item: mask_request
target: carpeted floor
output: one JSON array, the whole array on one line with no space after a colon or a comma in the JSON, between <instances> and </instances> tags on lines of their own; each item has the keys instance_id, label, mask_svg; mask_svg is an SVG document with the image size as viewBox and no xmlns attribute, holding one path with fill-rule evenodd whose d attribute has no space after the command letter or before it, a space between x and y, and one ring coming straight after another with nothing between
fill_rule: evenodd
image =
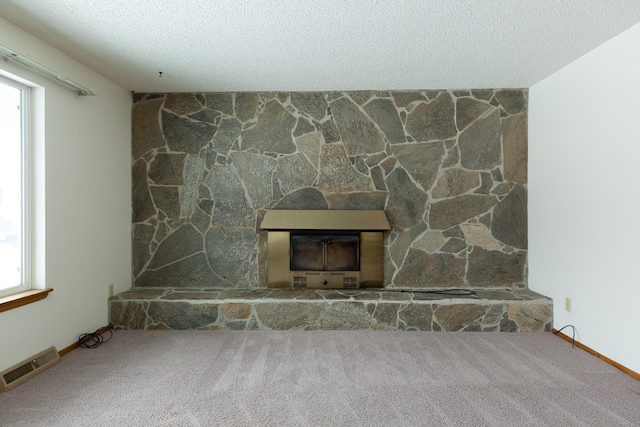
<instances>
[{"instance_id":1,"label":"carpeted floor","mask_svg":"<svg viewBox=\"0 0 640 427\"><path fill-rule=\"evenodd\" d=\"M363 331L118 331L111 341L94 350L78 349L65 356L59 364L14 389L0 395L0 426L459 426L640 426L640 382L550 333L410 332Z\"/></svg>"}]
</instances>

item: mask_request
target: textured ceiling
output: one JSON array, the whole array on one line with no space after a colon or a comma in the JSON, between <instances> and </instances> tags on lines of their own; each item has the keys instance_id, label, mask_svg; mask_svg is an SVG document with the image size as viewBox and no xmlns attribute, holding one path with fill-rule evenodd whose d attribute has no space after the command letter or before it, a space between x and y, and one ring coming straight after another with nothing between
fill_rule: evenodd
<instances>
[{"instance_id":1,"label":"textured ceiling","mask_svg":"<svg viewBox=\"0 0 640 427\"><path fill-rule=\"evenodd\" d=\"M227 0L0 0L0 15L125 88L139 92L238 91L290 91L384 89L433 89L529 87L616 35L640 21L640 0ZM0 41L11 47L10 40Z\"/></svg>"}]
</instances>

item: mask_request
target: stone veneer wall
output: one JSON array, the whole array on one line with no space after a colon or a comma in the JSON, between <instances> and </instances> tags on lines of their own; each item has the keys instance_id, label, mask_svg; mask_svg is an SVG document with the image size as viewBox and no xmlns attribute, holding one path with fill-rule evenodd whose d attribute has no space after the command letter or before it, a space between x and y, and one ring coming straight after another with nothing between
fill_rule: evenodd
<instances>
[{"instance_id":1,"label":"stone veneer wall","mask_svg":"<svg viewBox=\"0 0 640 427\"><path fill-rule=\"evenodd\" d=\"M470 287L527 287L527 90L473 90L469 91L357 92L302 92L135 94L132 114L133 232L134 287L222 287L245 288L266 286L266 233L258 229L265 209L384 209L392 227L385 240L385 286L391 288Z\"/></svg>"}]
</instances>

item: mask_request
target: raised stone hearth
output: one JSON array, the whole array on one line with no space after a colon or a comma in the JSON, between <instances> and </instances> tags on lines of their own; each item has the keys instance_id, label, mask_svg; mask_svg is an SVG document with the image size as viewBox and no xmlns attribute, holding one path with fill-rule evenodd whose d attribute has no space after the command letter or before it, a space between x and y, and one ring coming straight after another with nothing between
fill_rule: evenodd
<instances>
[{"instance_id":1,"label":"raised stone hearth","mask_svg":"<svg viewBox=\"0 0 640 427\"><path fill-rule=\"evenodd\" d=\"M135 94L132 110L132 183L133 289L110 299L111 322L119 327L153 329L350 329L520 331L549 331L552 321L551 300L528 290L527 171L527 123L528 93L526 89L466 90L194 93ZM336 290L269 290L268 230L261 226L267 212L282 210L383 210L390 226L383 231L381 260L375 266L383 272L375 285L384 289ZM475 289L476 295L451 297L403 291L439 289Z\"/></svg>"},{"instance_id":2,"label":"raised stone hearth","mask_svg":"<svg viewBox=\"0 0 640 427\"><path fill-rule=\"evenodd\" d=\"M456 296L426 293L379 290L314 290L253 289L233 290L208 289L135 288L110 298L110 319L114 326L129 329L229 329L237 330L338 329L364 329L387 330L538 332L551 330L552 325L552 300L527 289L477 290L474 295Z\"/></svg>"}]
</instances>

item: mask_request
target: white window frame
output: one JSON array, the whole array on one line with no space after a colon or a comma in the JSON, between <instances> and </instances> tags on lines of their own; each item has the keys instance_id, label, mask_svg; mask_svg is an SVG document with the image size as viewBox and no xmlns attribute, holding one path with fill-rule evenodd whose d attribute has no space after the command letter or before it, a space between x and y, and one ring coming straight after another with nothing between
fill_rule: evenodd
<instances>
[{"instance_id":1,"label":"white window frame","mask_svg":"<svg viewBox=\"0 0 640 427\"><path fill-rule=\"evenodd\" d=\"M32 225L31 220L31 202L32 198L31 175L31 156L32 152L31 129L31 106L30 102L31 98L31 87L5 76L0 74L0 83L21 90L21 136L22 186L21 190L22 200L21 249L22 247L21 262L21 270L22 284L8 288L0 289L0 297L6 296L26 291L32 289L31 258L32 247L31 234Z\"/></svg>"}]
</instances>

